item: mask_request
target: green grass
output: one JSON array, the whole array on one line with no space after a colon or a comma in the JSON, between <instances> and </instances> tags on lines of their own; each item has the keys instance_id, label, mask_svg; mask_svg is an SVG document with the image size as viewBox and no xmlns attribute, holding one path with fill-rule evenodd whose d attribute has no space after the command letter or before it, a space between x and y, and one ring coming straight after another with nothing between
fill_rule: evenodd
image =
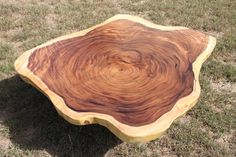
<instances>
[{"instance_id":1,"label":"green grass","mask_svg":"<svg viewBox=\"0 0 236 157\"><path fill-rule=\"evenodd\" d=\"M15 57L14 53L14 49L12 45L8 43L0 43L0 72L5 74L9 74L14 71L13 64Z\"/></svg>"},{"instance_id":2,"label":"green grass","mask_svg":"<svg viewBox=\"0 0 236 157\"><path fill-rule=\"evenodd\" d=\"M221 61L222 62L215 60L211 60L211 61L206 63L206 67L205 65L203 68L204 73L205 71L209 74L211 75L214 80L224 79L231 82L236 82L236 65L234 64L232 64L228 63L228 64Z\"/></svg>"},{"instance_id":3,"label":"green grass","mask_svg":"<svg viewBox=\"0 0 236 157\"><path fill-rule=\"evenodd\" d=\"M144 0L140 1L134 0L105 0L89 1L29 0L24 1L8 0L0 0L0 151L0 156L76 156L125 156L129 157L150 156L154 157L159 156L236 156L236 131L236 107L236 95L235 91L236 81L236 14L236 2L232 0L211 0L191 1L181 0L177 1L167 0ZM201 72L200 81L202 88L201 96L196 106L183 117L173 123L164 136L148 143L138 144L131 144L120 141L109 131L100 125L82 126L74 126L62 119L56 112L50 101L42 94L19 78L13 68L14 60L25 51L56 37L87 28L101 22L118 13L125 13L139 16L158 24L165 25L180 25L203 31L216 37L217 43L212 55L204 64ZM230 83L230 89L224 91L219 84ZM1 146L2 145L8 143L8 147ZM216 87L211 86L214 82Z\"/></svg>"}]
</instances>

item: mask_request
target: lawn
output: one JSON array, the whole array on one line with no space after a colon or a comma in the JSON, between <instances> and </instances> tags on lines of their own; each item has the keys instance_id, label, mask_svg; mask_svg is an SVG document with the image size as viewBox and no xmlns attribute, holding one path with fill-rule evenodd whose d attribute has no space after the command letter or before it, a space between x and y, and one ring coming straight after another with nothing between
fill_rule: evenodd
<instances>
[{"instance_id":1,"label":"lawn","mask_svg":"<svg viewBox=\"0 0 236 157\"><path fill-rule=\"evenodd\" d=\"M236 0L181 0L177 1L169 0L88 0L84 1L64 0L0 0L0 157L25 156L69 156L76 157L125 156L129 157L150 156L218 156L231 157L236 156L236 33ZM118 13L136 15L160 25L184 26L202 31L217 38L217 44L211 56L204 64L201 71L200 82L202 89L201 96L196 106L184 116L175 121L165 134L160 138L147 143L133 144L122 142L107 129L99 125L81 126L74 126L62 119L56 112L51 102L42 94L31 86L22 81L16 73L13 66L14 60L25 51L56 37L81 30L97 24Z\"/></svg>"}]
</instances>

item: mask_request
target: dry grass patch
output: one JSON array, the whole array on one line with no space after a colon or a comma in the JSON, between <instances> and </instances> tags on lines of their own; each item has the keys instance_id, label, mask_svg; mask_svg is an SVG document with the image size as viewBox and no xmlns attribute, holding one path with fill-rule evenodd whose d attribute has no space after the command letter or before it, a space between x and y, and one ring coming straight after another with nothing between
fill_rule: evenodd
<instances>
[{"instance_id":1,"label":"dry grass patch","mask_svg":"<svg viewBox=\"0 0 236 157\"><path fill-rule=\"evenodd\" d=\"M79 1L71 0L0 0L0 150L0 156L81 156L85 157L100 156L149 156L153 157L162 156L236 156L235 148L236 112L235 106L236 102L235 84L236 80L236 15L236 3L231 0L188 1L184 0L175 1L169 0L100 0ZM201 96L198 103L186 116L181 118L174 123L164 136L159 139L143 144L130 144L122 142L106 129L98 125L81 127L72 125L60 118L46 97L32 87L23 82L16 74L13 68L13 63L16 58L25 51L56 37L87 28L119 13L126 13L140 16L155 23L163 25L179 25L189 27L209 33L217 38L217 45L211 57L203 66L200 77L202 89Z\"/></svg>"}]
</instances>

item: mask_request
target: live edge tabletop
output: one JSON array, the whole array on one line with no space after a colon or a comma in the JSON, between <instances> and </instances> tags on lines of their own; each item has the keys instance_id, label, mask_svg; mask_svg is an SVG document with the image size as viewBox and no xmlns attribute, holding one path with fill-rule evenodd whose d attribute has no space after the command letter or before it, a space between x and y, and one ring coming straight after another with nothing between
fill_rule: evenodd
<instances>
[{"instance_id":1,"label":"live edge tabletop","mask_svg":"<svg viewBox=\"0 0 236 157\"><path fill-rule=\"evenodd\" d=\"M25 81L31 84L45 94L51 101L59 114L72 124L81 125L94 124L96 123L105 126L121 139L128 142L140 142L149 141L159 137L162 133L168 129L174 120L185 113L196 104L200 94L199 74L202 64L212 52L216 42L215 38L194 30L183 27L162 26L154 24L138 17L127 15L117 15L102 23L85 30L57 38L23 53L15 62L15 69Z\"/></svg>"}]
</instances>

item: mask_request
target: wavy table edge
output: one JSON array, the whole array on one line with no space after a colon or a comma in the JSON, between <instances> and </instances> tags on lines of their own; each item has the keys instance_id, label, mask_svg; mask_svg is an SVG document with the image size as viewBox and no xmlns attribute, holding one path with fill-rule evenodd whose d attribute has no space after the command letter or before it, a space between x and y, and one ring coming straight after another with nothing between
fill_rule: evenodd
<instances>
[{"instance_id":1,"label":"wavy table edge","mask_svg":"<svg viewBox=\"0 0 236 157\"><path fill-rule=\"evenodd\" d=\"M16 70L25 81L29 83L35 87L48 97L51 101L59 114L61 116L69 122L76 125L99 124L106 127L118 137L122 140L128 142L146 142L157 138L170 127L174 120L184 114L195 105L200 95L200 89L199 76L200 70L204 61L210 56L216 44L216 40L213 36L209 36L208 44L206 48L197 58L193 63L192 67L194 74L194 80L193 91L189 95L178 100L172 109L168 112L163 115L158 119L154 122L146 125L136 127L127 125L120 122L115 119L111 116L106 114L102 114L93 112L77 112L71 109L67 106L62 98L48 88L46 84L39 78L30 71L27 67L29 57L35 49L49 45L57 41L85 35L88 32L96 28L106 24L112 21L120 19L127 19L132 21L137 22L149 27L165 31L189 29L185 27L171 26L165 26L157 25L141 18L135 16L119 14L112 17L102 23L81 31L67 35L56 38L36 47L25 52L15 61L14 65Z\"/></svg>"}]
</instances>

